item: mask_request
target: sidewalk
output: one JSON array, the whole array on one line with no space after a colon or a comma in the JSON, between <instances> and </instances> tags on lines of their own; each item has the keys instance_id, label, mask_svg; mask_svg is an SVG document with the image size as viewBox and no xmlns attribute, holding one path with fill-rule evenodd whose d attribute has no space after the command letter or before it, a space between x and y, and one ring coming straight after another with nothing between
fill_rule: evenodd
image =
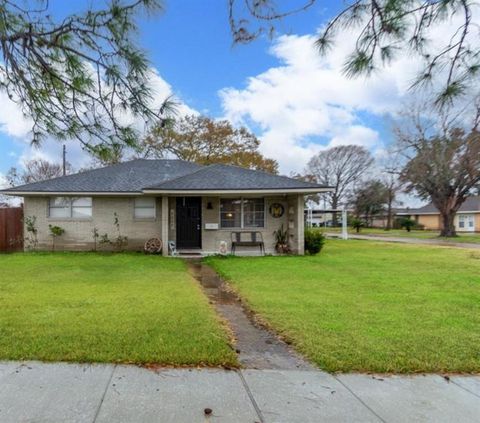
<instances>
[{"instance_id":1,"label":"sidewalk","mask_svg":"<svg viewBox=\"0 0 480 423\"><path fill-rule=\"evenodd\" d=\"M59 364L47 364L35 362L1 362L0 367L0 419L1 423L18 422L166 422L177 423L234 422L243 423L266 422L303 423L316 422L453 422L478 422L480 415L480 376L452 376L449 381L440 376L385 377L365 375L347 375L335 376L319 371L285 370L254 370L228 371L216 369L166 369L155 371L132 366ZM203 412L206 408L211 409L210 417Z\"/></svg>"},{"instance_id":2,"label":"sidewalk","mask_svg":"<svg viewBox=\"0 0 480 423\"><path fill-rule=\"evenodd\" d=\"M472 249L480 249L480 243L464 243L436 240L438 239L426 239L416 238L381 236L370 235L352 234L348 233L348 239L370 240L374 241L399 243L432 245ZM328 233L328 232L324 234L330 238L341 238L341 234L337 233Z\"/></svg>"}]
</instances>

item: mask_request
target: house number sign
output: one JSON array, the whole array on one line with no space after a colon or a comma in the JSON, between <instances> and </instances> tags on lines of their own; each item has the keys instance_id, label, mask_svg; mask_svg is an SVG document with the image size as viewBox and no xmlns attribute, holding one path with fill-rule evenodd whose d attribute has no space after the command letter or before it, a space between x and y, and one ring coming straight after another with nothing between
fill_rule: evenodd
<instances>
[{"instance_id":1,"label":"house number sign","mask_svg":"<svg viewBox=\"0 0 480 423\"><path fill-rule=\"evenodd\" d=\"M270 205L269 211L270 215L275 218L278 218L283 216L285 211L285 209L283 205L279 203L274 203Z\"/></svg>"}]
</instances>

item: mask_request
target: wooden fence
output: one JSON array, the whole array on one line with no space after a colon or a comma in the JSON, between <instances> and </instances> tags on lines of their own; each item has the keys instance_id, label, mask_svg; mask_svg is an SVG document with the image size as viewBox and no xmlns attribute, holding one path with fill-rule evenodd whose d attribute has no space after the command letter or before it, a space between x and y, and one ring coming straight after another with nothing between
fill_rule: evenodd
<instances>
[{"instance_id":1,"label":"wooden fence","mask_svg":"<svg viewBox=\"0 0 480 423\"><path fill-rule=\"evenodd\" d=\"M0 252L9 252L23 250L23 208L19 207L13 208L0 208Z\"/></svg>"}]
</instances>

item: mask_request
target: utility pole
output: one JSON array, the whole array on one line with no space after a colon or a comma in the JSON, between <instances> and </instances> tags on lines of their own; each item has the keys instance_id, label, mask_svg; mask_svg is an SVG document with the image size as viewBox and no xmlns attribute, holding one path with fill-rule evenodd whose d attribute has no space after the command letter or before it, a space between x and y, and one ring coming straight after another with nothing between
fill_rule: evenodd
<instances>
[{"instance_id":1,"label":"utility pole","mask_svg":"<svg viewBox=\"0 0 480 423\"><path fill-rule=\"evenodd\" d=\"M63 161L63 176L67 175L66 174L66 146L67 145L63 144L63 155L62 153Z\"/></svg>"}]
</instances>

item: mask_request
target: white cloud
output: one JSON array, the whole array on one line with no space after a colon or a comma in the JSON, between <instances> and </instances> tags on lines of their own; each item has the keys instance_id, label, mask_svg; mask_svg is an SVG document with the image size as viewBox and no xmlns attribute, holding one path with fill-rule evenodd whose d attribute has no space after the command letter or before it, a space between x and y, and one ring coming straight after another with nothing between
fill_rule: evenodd
<instances>
[{"instance_id":1,"label":"white cloud","mask_svg":"<svg viewBox=\"0 0 480 423\"><path fill-rule=\"evenodd\" d=\"M0 131L5 133L10 136L20 138L27 137L31 129L32 122L23 115L19 106L11 100L10 100L5 92L0 92L0 102L1 106L0 121Z\"/></svg>"},{"instance_id":2,"label":"white cloud","mask_svg":"<svg viewBox=\"0 0 480 423\"><path fill-rule=\"evenodd\" d=\"M353 50L357 35L351 31L346 30L341 33L327 57L321 57L314 46L315 35L285 35L277 38L269 52L279 60L279 65L249 78L244 88L227 87L219 92L225 116L237 123L257 128L263 153L279 161L281 172L301 171L309 157L315 152L325 147L349 143L363 145L375 153L385 147L378 132L364 121L365 116L374 115L377 119L395 112L413 93L408 89L422 66L419 58L403 54L387 66L367 78L362 77L350 79L341 74L345 60ZM457 27L450 22L446 22L431 33L431 38L445 45L452 29Z\"/></svg>"},{"instance_id":3,"label":"white cloud","mask_svg":"<svg viewBox=\"0 0 480 423\"><path fill-rule=\"evenodd\" d=\"M328 145L329 147L333 147L343 145L358 145L363 146L369 149L372 149L377 146L380 145L380 141L378 132L370 128L364 126L358 125L347 126L343 131L332 137Z\"/></svg>"},{"instance_id":4,"label":"white cloud","mask_svg":"<svg viewBox=\"0 0 480 423\"><path fill-rule=\"evenodd\" d=\"M395 109L402 94L403 86L396 78L399 72L375 76L370 79L348 79L342 75L341 69L345 54L351 46L351 39L340 41L333 54L324 59L320 57L314 47L315 36L286 35L279 38L269 52L280 60L281 65L267 70L259 75L249 78L244 89L227 88L219 92L226 117L238 124L256 125L260 128L261 149L263 153L278 160L283 172L301 171L312 154L325 147L351 143L362 145L372 149L382 145L377 131L363 124L356 114L360 111L381 114Z\"/></svg>"}]
</instances>

